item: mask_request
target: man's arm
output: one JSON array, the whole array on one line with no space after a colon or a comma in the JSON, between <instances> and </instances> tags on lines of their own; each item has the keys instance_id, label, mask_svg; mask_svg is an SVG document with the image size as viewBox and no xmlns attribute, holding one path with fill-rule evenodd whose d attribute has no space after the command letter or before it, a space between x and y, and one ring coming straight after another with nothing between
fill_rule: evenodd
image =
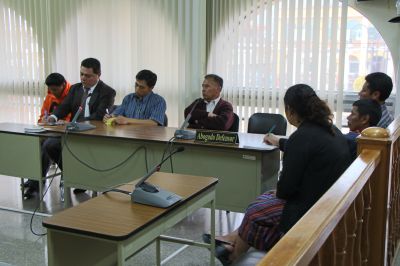
<instances>
[{"instance_id":1,"label":"man's arm","mask_svg":"<svg viewBox=\"0 0 400 266\"><path fill-rule=\"evenodd\" d=\"M92 112L88 118L88 120L99 120L101 121L106 113L106 109L113 105L116 93L114 89L103 83L102 82L102 87L97 89L100 89L99 93L99 103L97 104L97 108Z\"/></svg>"},{"instance_id":2,"label":"man's arm","mask_svg":"<svg viewBox=\"0 0 400 266\"><path fill-rule=\"evenodd\" d=\"M122 116L118 116L116 117L115 118L115 123L121 125L126 125L130 124L139 125L143 125L156 126L159 124L155 121L150 119L139 119L129 118Z\"/></svg>"},{"instance_id":3,"label":"man's arm","mask_svg":"<svg viewBox=\"0 0 400 266\"><path fill-rule=\"evenodd\" d=\"M74 101L73 101L78 88L80 88L81 84L79 83L72 86L64 100L62 102L54 112L54 114L57 118L58 119L63 119L70 113L72 113L72 109L73 107Z\"/></svg>"},{"instance_id":4,"label":"man's arm","mask_svg":"<svg viewBox=\"0 0 400 266\"><path fill-rule=\"evenodd\" d=\"M216 130L228 130L231 126L233 122L233 110L232 105L228 102L221 99L220 101L212 113L207 113L206 111L207 116L199 119L197 119L197 123L198 127L196 128L202 128Z\"/></svg>"}]
</instances>

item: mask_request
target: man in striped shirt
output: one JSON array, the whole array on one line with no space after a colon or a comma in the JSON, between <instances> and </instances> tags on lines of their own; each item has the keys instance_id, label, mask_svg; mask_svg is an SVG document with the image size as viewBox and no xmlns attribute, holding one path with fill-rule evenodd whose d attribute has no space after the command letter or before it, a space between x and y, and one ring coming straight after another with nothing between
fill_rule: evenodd
<instances>
[{"instance_id":1,"label":"man in striped shirt","mask_svg":"<svg viewBox=\"0 0 400 266\"><path fill-rule=\"evenodd\" d=\"M130 124L153 125L158 125L163 126L165 123L165 119L166 103L163 97L153 92L153 89L157 80L157 75L149 70L142 70L136 75L135 92L125 96L121 105L117 107L113 113L105 115L103 121L106 123L113 123L123 125Z\"/></svg>"},{"instance_id":2,"label":"man in striped shirt","mask_svg":"<svg viewBox=\"0 0 400 266\"><path fill-rule=\"evenodd\" d=\"M392 79L384 73L378 72L368 74L365 78L365 82L362 89L359 93L360 99L372 99L378 101L381 106L382 116L377 126L379 127L386 128L393 120L393 116L389 112L385 103L386 99L389 97L393 87Z\"/></svg>"}]
</instances>

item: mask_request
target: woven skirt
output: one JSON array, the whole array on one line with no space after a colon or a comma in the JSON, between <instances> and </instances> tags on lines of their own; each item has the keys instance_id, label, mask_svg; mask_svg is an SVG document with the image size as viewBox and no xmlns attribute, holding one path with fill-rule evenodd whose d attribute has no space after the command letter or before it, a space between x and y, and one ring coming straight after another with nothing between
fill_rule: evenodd
<instances>
[{"instance_id":1,"label":"woven skirt","mask_svg":"<svg viewBox=\"0 0 400 266\"><path fill-rule=\"evenodd\" d=\"M259 250L267 251L281 238L281 233L278 228L280 221L285 201L275 197L275 191L269 191L257 197L255 201L250 204L246 210L244 218L238 230L239 236L251 246Z\"/></svg>"}]
</instances>

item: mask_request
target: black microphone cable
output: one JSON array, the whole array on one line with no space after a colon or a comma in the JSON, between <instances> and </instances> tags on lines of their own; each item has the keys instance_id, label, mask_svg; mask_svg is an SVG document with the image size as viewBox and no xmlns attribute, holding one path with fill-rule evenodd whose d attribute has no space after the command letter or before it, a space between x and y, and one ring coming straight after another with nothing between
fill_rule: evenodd
<instances>
[{"instance_id":1,"label":"black microphone cable","mask_svg":"<svg viewBox=\"0 0 400 266\"><path fill-rule=\"evenodd\" d=\"M38 233L34 231L33 226L33 220L35 215L40 207L41 204L44 200L44 198L49 190L53 182L55 177L57 176L56 174L59 168L59 164L61 159L61 157L60 155L58 162L56 162L57 166L54 172L54 174L50 179L50 181L47 187L41 196L40 194L39 197L39 202L33 212L31 216L30 223L30 230L32 233L33 234L37 236L44 236L48 234L46 233ZM66 137L68 133L68 131L66 127L64 133L65 138ZM64 144L65 143L61 143L61 152L62 152ZM42 180L39 180L39 182L42 182Z\"/></svg>"},{"instance_id":2,"label":"black microphone cable","mask_svg":"<svg viewBox=\"0 0 400 266\"><path fill-rule=\"evenodd\" d=\"M145 154L145 163L146 171L148 171L148 166L147 151L147 147L143 145L135 149L127 158L113 166L108 168L102 169L96 168L90 165L82 160L75 154L73 152L70 148L67 142L67 135L65 135L64 142L64 144L67 149L72 156L80 163L90 169L99 172L105 172L113 170L120 167L133 157L138 151L143 149Z\"/></svg>"}]
</instances>

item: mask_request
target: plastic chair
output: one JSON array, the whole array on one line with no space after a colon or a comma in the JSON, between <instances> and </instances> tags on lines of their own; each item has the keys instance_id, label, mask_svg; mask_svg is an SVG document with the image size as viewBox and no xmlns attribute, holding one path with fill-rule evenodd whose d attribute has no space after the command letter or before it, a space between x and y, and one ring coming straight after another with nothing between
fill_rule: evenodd
<instances>
[{"instance_id":1,"label":"plastic chair","mask_svg":"<svg viewBox=\"0 0 400 266\"><path fill-rule=\"evenodd\" d=\"M247 132L250 133L264 134L269 133L271 127L275 125L275 128L270 132L276 135L286 135L287 126L287 122L285 118L285 117L280 114L266 113L254 113L249 119L248 124L248 128Z\"/></svg>"}]
</instances>

